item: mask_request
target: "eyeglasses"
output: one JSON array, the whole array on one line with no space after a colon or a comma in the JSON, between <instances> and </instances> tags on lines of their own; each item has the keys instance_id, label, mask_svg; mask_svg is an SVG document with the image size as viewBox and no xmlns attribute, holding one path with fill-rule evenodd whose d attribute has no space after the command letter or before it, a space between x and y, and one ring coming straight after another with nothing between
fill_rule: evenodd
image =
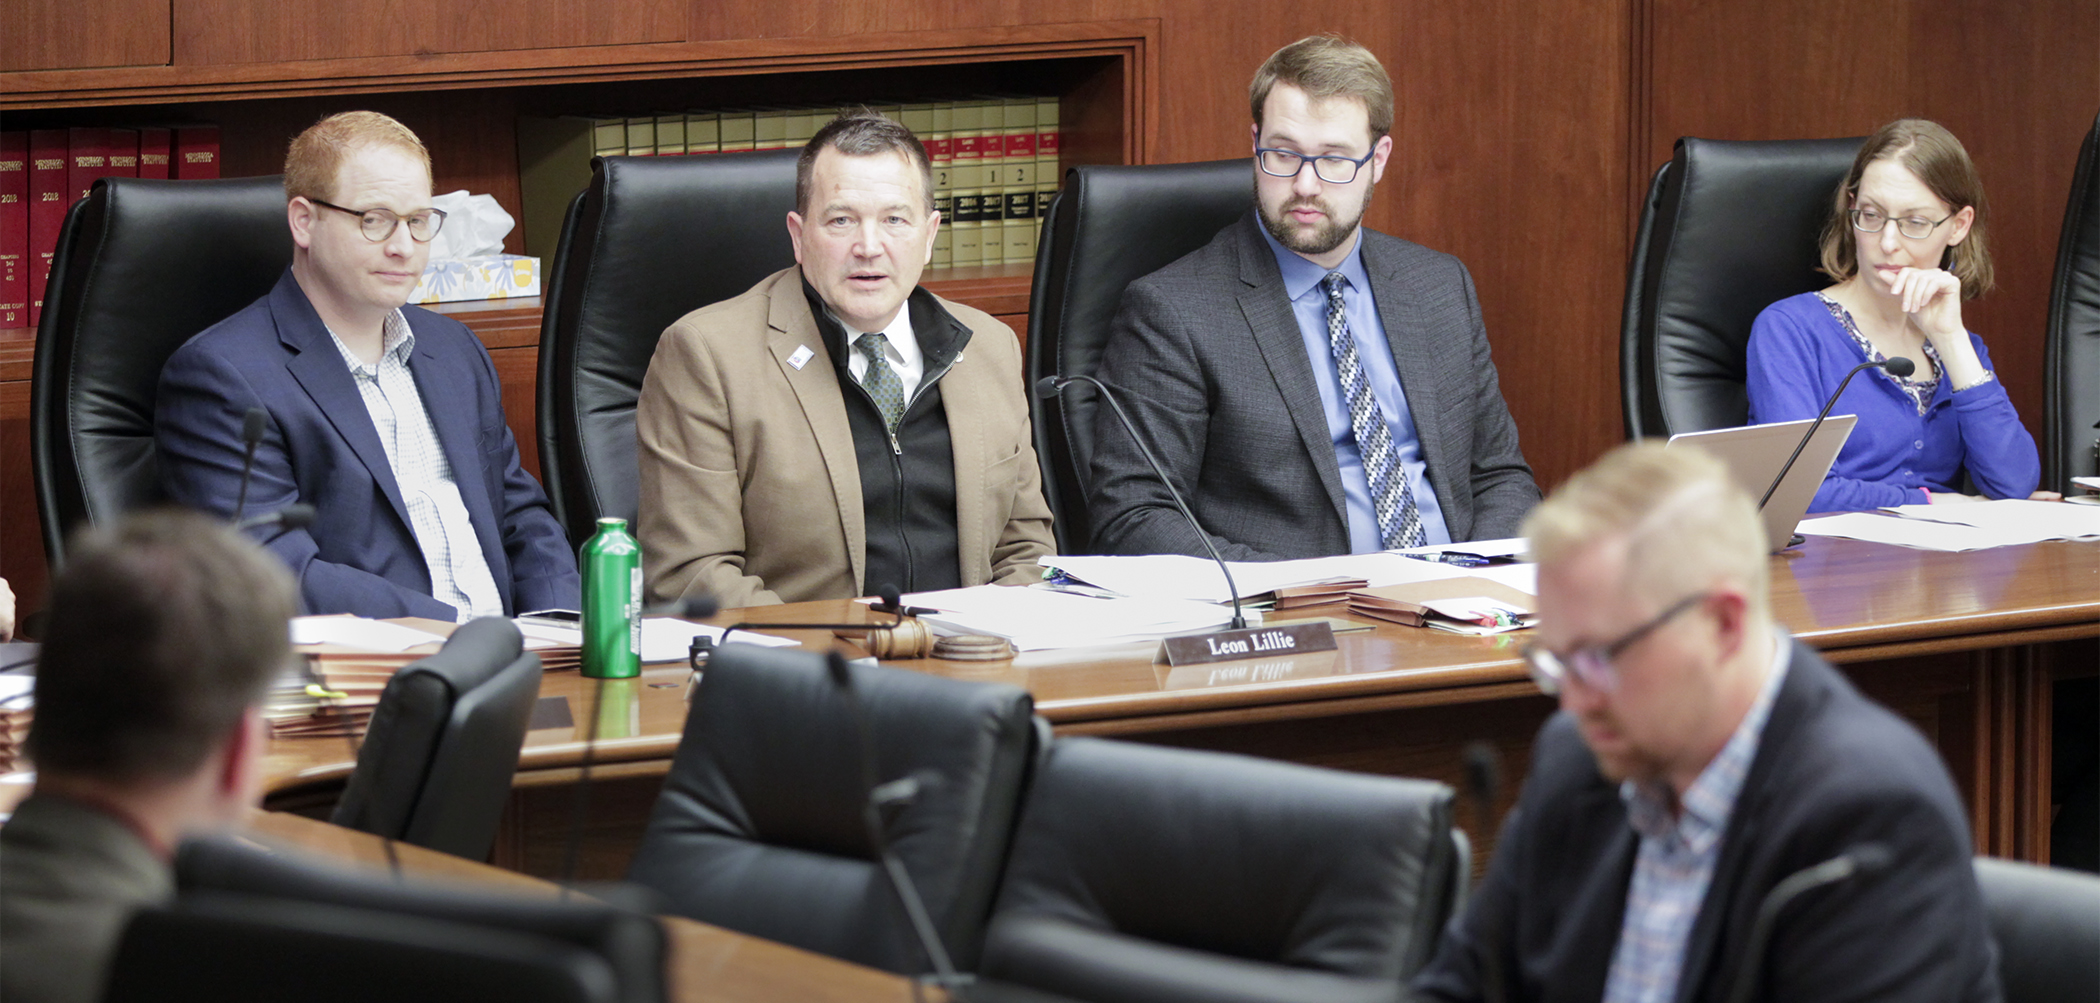
<instances>
[{"instance_id":1,"label":"eyeglasses","mask_svg":"<svg viewBox=\"0 0 2100 1003\"><path fill-rule=\"evenodd\" d=\"M1685 597L1650 620L1608 644L1586 647L1564 657L1535 643L1527 646L1523 654L1532 679L1546 695L1556 695L1571 674L1589 688L1609 692L1616 689L1617 673L1612 660L1628 648L1677 616L1706 600L1712 594L1703 592Z\"/></svg>"},{"instance_id":2,"label":"eyeglasses","mask_svg":"<svg viewBox=\"0 0 2100 1003\"><path fill-rule=\"evenodd\" d=\"M1938 226L1948 221L1954 214L1950 213L1948 217L1935 221L1915 216L1893 219L1903 237L1915 240L1926 238ZM1863 233L1880 233L1891 219L1878 210L1871 208L1855 208L1848 211L1853 227Z\"/></svg>"},{"instance_id":3,"label":"eyeglasses","mask_svg":"<svg viewBox=\"0 0 2100 1003\"><path fill-rule=\"evenodd\" d=\"M400 223L405 220L408 224L409 235L417 242L428 243L440 231L447 216L446 212L433 208L421 210L404 217L382 207L360 211L333 204L319 199L308 197L308 202L358 217L363 235L371 242L382 242L391 237Z\"/></svg>"},{"instance_id":4,"label":"eyeglasses","mask_svg":"<svg viewBox=\"0 0 2100 1003\"><path fill-rule=\"evenodd\" d=\"M1354 180L1362 166L1375 156L1375 149L1361 158L1349 158L1337 155L1306 156L1291 150L1276 148L1256 148L1257 162L1263 172L1275 177L1295 178L1308 162L1312 163L1315 174L1320 180L1332 184L1347 184Z\"/></svg>"}]
</instances>

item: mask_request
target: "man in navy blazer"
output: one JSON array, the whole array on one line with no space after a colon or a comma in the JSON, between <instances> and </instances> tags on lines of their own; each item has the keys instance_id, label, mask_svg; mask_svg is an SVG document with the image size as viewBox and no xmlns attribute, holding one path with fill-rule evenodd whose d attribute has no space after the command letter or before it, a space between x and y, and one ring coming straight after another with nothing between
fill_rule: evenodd
<instances>
[{"instance_id":1,"label":"man in navy blazer","mask_svg":"<svg viewBox=\"0 0 2100 1003\"><path fill-rule=\"evenodd\" d=\"M268 543L296 575L305 611L382 617L419 616L452 621L580 604L576 560L539 484L524 470L502 409L500 389L490 356L467 327L407 304L444 214L432 208L428 153L410 129L381 114L351 111L324 119L292 142L285 174L294 263L268 295L186 342L163 368L156 407L156 442L164 487L176 502L221 514L270 512L292 503L310 504L317 512L311 528L285 533ZM270 417L242 504L243 416L258 406Z\"/></svg>"},{"instance_id":2,"label":"man in navy blazer","mask_svg":"<svg viewBox=\"0 0 2100 1003\"><path fill-rule=\"evenodd\" d=\"M1752 999L1779 1001L1987 1001L1999 999L1994 953L1971 863L1972 841L1961 802L1937 753L1907 722L1868 700L1814 652L1775 627L1768 610L1764 536L1755 508L1718 461L1701 451L1651 444L1624 446L1566 483L1524 525L1538 563L1539 637L1524 653L1535 680L1562 703L1535 743L1530 773L1482 885L1413 986L1423 998L1456 1001L1721 1001L1754 979ZM1780 910L1762 951L1751 934L1762 903L1786 877L1842 856L1857 865L1849 877L1803 892Z\"/></svg>"}]
</instances>

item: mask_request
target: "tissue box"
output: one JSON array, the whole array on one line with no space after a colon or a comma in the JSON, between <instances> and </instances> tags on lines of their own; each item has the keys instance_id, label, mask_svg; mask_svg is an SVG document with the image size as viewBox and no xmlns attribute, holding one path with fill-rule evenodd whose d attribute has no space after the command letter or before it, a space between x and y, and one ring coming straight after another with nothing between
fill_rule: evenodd
<instances>
[{"instance_id":1,"label":"tissue box","mask_svg":"<svg viewBox=\"0 0 2100 1003\"><path fill-rule=\"evenodd\" d=\"M408 302L420 304L539 296L541 292L540 259L518 255L498 254L454 260L432 262L427 266Z\"/></svg>"}]
</instances>

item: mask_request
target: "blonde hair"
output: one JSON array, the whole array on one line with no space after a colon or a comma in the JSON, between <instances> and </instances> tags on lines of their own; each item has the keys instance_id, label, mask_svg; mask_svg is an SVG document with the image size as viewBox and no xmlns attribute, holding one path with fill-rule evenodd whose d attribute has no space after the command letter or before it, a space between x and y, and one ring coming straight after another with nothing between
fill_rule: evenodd
<instances>
[{"instance_id":1,"label":"blonde hair","mask_svg":"<svg viewBox=\"0 0 2100 1003\"><path fill-rule=\"evenodd\" d=\"M1664 604L1727 579L1743 586L1753 614L1761 619L1769 614L1767 542L1756 507L1719 460L1698 447L1668 447L1655 441L1620 446L1571 478L1535 508L1522 526L1532 553L1541 564L1556 564L1597 543L1620 541L1626 548L1623 590Z\"/></svg>"},{"instance_id":2,"label":"blonde hair","mask_svg":"<svg viewBox=\"0 0 2100 1003\"><path fill-rule=\"evenodd\" d=\"M1390 79L1377 58L1367 48L1332 33L1306 37L1277 50L1261 65L1250 84L1249 94L1252 116L1257 129L1263 124L1265 101L1276 84L1284 83L1302 90L1312 99L1345 98L1361 102L1367 113L1373 142L1389 134L1394 120L1394 99Z\"/></svg>"},{"instance_id":3,"label":"blonde hair","mask_svg":"<svg viewBox=\"0 0 2100 1003\"><path fill-rule=\"evenodd\" d=\"M427 177L432 172L428 151L414 132L398 121L381 113L366 111L341 112L322 119L296 137L289 147L283 171L284 186L288 200L299 197L333 201L342 165L354 153L369 146L385 146L397 148L412 155L421 162Z\"/></svg>"},{"instance_id":4,"label":"blonde hair","mask_svg":"<svg viewBox=\"0 0 2100 1003\"><path fill-rule=\"evenodd\" d=\"M1942 126L1924 119L1901 119L1883 126L1863 143L1848 174L1834 194L1832 209L1820 237L1821 269L1838 282L1846 281L1857 272L1855 233L1849 217L1864 171L1875 161L1890 160L1907 170L1938 198L1958 213L1963 207L1974 207L1974 217L1964 241L1949 248L1940 266L1961 280L1961 297L1972 300L1994 288L1994 272L1986 242L1988 210L1979 174L1961 142Z\"/></svg>"}]
</instances>

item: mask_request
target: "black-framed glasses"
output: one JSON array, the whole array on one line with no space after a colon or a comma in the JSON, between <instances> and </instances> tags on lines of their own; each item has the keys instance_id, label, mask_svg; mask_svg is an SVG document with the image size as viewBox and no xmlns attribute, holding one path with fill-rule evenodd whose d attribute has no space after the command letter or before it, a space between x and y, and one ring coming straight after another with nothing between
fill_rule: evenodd
<instances>
[{"instance_id":1,"label":"black-framed glasses","mask_svg":"<svg viewBox=\"0 0 2100 1003\"><path fill-rule=\"evenodd\" d=\"M1685 597L1644 623L1608 644L1589 646L1564 656L1534 642L1524 649L1523 656L1533 680L1546 695L1556 695L1570 675L1576 676L1587 688L1608 692L1616 690L1617 674L1612 659L1666 623L1709 598L1712 593L1700 592Z\"/></svg>"},{"instance_id":2,"label":"black-framed glasses","mask_svg":"<svg viewBox=\"0 0 2100 1003\"><path fill-rule=\"evenodd\" d=\"M1347 184L1354 180L1362 166L1373 158L1376 149L1360 158L1350 158L1338 155L1307 156L1294 151L1278 148L1257 148L1255 152L1258 166L1265 174L1285 178L1295 178L1308 162L1312 163L1315 174L1320 180L1332 184Z\"/></svg>"},{"instance_id":3,"label":"black-framed glasses","mask_svg":"<svg viewBox=\"0 0 2100 1003\"><path fill-rule=\"evenodd\" d=\"M1896 218L1888 217L1879 210L1872 208L1854 208L1847 211L1853 227L1861 232L1873 234L1882 232L1888 222L1893 221L1901 235L1910 239L1925 239L1932 231L1952 218L1955 212L1937 222L1918 216Z\"/></svg>"},{"instance_id":4,"label":"black-framed glasses","mask_svg":"<svg viewBox=\"0 0 2100 1003\"><path fill-rule=\"evenodd\" d=\"M371 242L381 242L390 238L399 224L405 220L408 224L408 231L412 239L420 243L428 243L441 230L447 215L443 210L432 208L420 210L404 217L384 208L375 208L361 211L344 207L315 198L308 197L309 202L360 218L361 233Z\"/></svg>"}]
</instances>

